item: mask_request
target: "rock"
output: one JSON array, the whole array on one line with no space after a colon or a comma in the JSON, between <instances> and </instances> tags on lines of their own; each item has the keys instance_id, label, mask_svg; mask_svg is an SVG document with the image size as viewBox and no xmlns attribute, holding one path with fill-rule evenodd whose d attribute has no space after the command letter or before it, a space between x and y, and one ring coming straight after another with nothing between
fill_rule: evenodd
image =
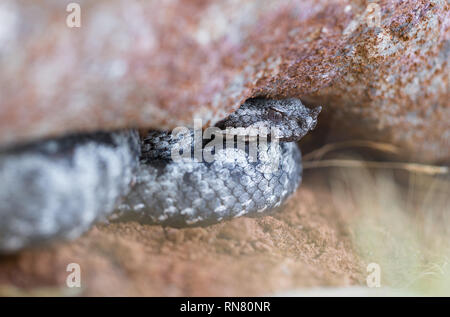
<instances>
[{"instance_id":1,"label":"rock","mask_svg":"<svg viewBox=\"0 0 450 317\"><path fill-rule=\"evenodd\" d=\"M81 28L66 27L67 11L64 3L52 1L33 2L5 0L0 5L1 32L0 37L0 144L4 146L35 139L80 131L107 130L133 126L159 128L172 128L179 125L192 125L194 117L201 118L205 125L212 124L234 110L249 97L298 97L309 103L324 105L328 115L322 124L330 127L329 135L339 135L348 130L355 136L392 143L403 148L405 156L415 160L427 161L446 160L450 159L450 93L449 85L450 15L448 3L444 0L380 1L369 6L360 0L300 1L209 1L177 2L81 1Z\"/></svg>"}]
</instances>

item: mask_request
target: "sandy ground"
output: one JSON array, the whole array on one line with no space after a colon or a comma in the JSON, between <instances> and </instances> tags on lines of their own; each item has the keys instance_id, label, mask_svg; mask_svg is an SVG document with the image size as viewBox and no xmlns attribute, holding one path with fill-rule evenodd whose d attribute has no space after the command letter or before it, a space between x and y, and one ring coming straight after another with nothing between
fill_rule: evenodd
<instances>
[{"instance_id":1,"label":"sandy ground","mask_svg":"<svg viewBox=\"0 0 450 317\"><path fill-rule=\"evenodd\" d=\"M450 294L450 181L448 174L431 176L426 173L387 169L343 168L310 168L305 171L304 183L277 212L257 218L243 217L204 228L173 229L128 222L97 225L79 239L71 242L62 242L39 249L26 250L18 254L0 257L0 295L113 296L193 296L328 295L344 296L351 295L446 295ZM368 263L376 263L380 269L379 281L382 287L375 292L366 285ZM78 263L81 269L81 288L67 288L66 280L70 274L66 269L70 263Z\"/></svg>"},{"instance_id":2,"label":"sandy ground","mask_svg":"<svg viewBox=\"0 0 450 317\"><path fill-rule=\"evenodd\" d=\"M361 285L365 279L365 266L354 250L346 218L335 208L326 184L326 177L307 176L304 183L279 211L271 215L255 218L244 217L204 228L174 229L130 223L97 225L81 238L69 243L62 243L42 249L28 250L19 254L0 257L0 295L66 295L109 296L122 295L167 296L247 296L270 295L305 287ZM81 289L70 289L65 286L68 273L65 269L69 263L78 263L81 268Z\"/></svg>"}]
</instances>

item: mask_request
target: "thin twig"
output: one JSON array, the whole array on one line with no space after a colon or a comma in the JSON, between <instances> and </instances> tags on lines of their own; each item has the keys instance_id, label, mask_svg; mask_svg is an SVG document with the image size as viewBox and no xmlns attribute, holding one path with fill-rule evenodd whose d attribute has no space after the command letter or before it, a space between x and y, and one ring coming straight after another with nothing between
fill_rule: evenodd
<instances>
[{"instance_id":1,"label":"thin twig","mask_svg":"<svg viewBox=\"0 0 450 317\"><path fill-rule=\"evenodd\" d=\"M391 144L371 141L361 140L352 140L348 141L327 144L318 149L315 150L303 156L305 161L313 160L313 159L317 160L321 158L326 154L332 151L338 150L346 148L362 147L366 147L380 151L394 154L398 154L400 151L397 147Z\"/></svg>"},{"instance_id":2,"label":"thin twig","mask_svg":"<svg viewBox=\"0 0 450 317\"><path fill-rule=\"evenodd\" d=\"M397 162L388 162L366 161L357 160L337 159L331 159L329 160L309 161L303 162L303 169L336 167L369 168L396 169L400 169L412 172L427 174L431 175L444 174L448 174L450 169L446 166L439 166L420 164L415 163Z\"/></svg>"}]
</instances>

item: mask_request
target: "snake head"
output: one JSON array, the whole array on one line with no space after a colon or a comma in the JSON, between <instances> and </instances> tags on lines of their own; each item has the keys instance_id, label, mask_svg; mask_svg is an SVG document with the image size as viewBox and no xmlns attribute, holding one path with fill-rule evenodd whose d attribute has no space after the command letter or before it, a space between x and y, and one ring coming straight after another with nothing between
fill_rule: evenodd
<instances>
[{"instance_id":1,"label":"snake head","mask_svg":"<svg viewBox=\"0 0 450 317\"><path fill-rule=\"evenodd\" d=\"M322 107L316 107L311 109L303 105L299 99L293 98L278 100L270 99L256 98L247 100L244 104L227 118L217 123L216 126L222 129L229 127L236 128L242 127L245 128L266 129L271 132L272 137L275 137L283 142L287 142L298 141L310 131L314 129L317 123L317 119Z\"/></svg>"}]
</instances>

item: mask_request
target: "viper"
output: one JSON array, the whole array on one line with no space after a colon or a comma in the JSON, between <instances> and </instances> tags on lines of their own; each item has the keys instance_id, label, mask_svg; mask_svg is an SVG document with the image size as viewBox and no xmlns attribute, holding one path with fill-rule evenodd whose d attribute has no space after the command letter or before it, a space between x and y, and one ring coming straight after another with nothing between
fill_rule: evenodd
<instances>
[{"instance_id":1,"label":"viper","mask_svg":"<svg viewBox=\"0 0 450 317\"><path fill-rule=\"evenodd\" d=\"M72 135L17 146L0 150L0 251L8 252L54 240L76 238L98 221L121 221L134 220L144 223L158 224L177 227L205 225L244 215L259 214L273 210L282 204L301 182L302 176L301 153L296 142L316 126L321 107L310 109L294 98L279 100L257 98L248 100L229 116L215 124L215 129L197 145L202 151L201 160L195 159L195 131L184 127L181 133L151 130L140 134L135 129ZM212 160L205 160L204 152L211 154ZM260 135L260 131L268 131L267 135Z\"/></svg>"}]
</instances>

